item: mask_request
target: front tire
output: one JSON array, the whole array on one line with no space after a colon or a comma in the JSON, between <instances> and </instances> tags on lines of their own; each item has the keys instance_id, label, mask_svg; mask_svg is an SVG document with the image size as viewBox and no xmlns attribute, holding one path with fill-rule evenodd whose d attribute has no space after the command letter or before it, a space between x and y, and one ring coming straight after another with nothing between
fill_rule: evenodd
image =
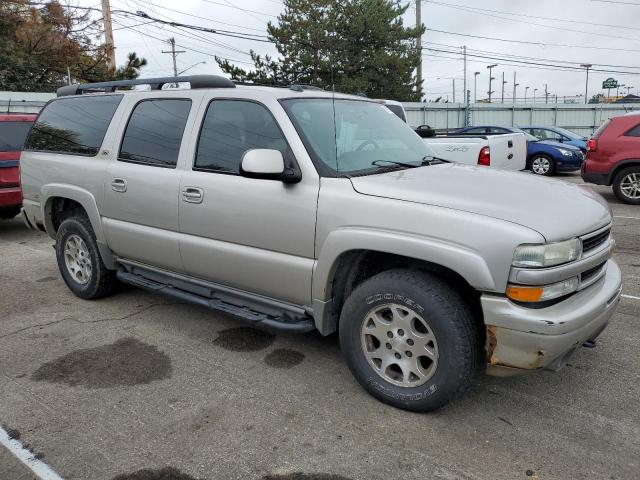
<instances>
[{"instance_id":1,"label":"front tire","mask_svg":"<svg viewBox=\"0 0 640 480\"><path fill-rule=\"evenodd\" d=\"M439 408L467 391L476 369L480 346L479 335L470 309L458 292L431 274L415 270L390 270L372 277L356 288L346 301L340 317L339 333L341 348L351 371L361 385L373 396L386 403L402 409L424 412Z\"/></svg>"},{"instance_id":2,"label":"front tire","mask_svg":"<svg viewBox=\"0 0 640 480\"><path fill-rule=\"evenodd\" d=\"M532 158L530 162L530 169L534 174L544 176L552 176L555 172L555 166L553 160L545 155L537 155Z\"/></svg>"},{"instance_id":3,"label":"front tire","mask_svg":"<svg viewBox=\"0 0 640 480\"><path fill-rule=\"evenodd\" d=\"M616 175L612 185L614 193L619 200L627 204L640 205L640 167L635 166L624 169Z\"/></svg>"},{"instance_id":4,"label":"front tire","mask_svg":"<svg viewBox=\"0 0 640 480\"><path fill-rule=\"evenodd\" d=\"M77 296L83 299L96 299L112 294L118 284L115 271L107 269L100 255L92 226L86 216L79 214L63 221L58 229L55 246L57 262L62 276L69 289Z\"/></svg>"}]
</instances>

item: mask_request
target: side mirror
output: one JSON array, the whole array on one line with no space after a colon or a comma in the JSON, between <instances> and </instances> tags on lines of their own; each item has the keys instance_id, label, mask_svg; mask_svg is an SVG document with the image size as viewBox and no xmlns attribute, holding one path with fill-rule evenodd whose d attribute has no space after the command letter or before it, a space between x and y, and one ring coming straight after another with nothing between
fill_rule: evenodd
<instances>
[{"instance_id":1,"label":"side mirror","mask_svg":"<svg viewBox=\"0 0 640 480\"><path fill-rule=\"evenodd\" d=\"M282 154L279 150L271 149L253 149L245 152L241 161L240 174L245 177L259 179L278 180L287 183L294 183L300 181L301 175L293 168L286 167L284 158Z\"/></svg>"}]
</instances>

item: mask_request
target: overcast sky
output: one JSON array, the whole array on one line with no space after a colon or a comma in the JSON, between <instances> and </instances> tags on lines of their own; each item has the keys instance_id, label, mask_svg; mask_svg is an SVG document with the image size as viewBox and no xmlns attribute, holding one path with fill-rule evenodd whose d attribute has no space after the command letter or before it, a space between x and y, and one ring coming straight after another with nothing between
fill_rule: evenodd
<instances>
[{"instance_id":1,"label":"overcast sky","mask_svg":"<svg viewBox=\"0 0 640 480\"><path fill-rule=\"evenodd\" d=\"M463 84L463 58L451 50L466 45L469 51L467 66L468 90L474 91L474 72L479 71L477 82L477 99L486 98L489 79L487 65L494 63L499 64L493 71L493 98L500 100L502 73L506 75L505 98L511 101L513 90L513 73L517 72L517 98L521 100L528 85L527 97L531 100L535 88L538 101L544 97L545 83L552 98L557 94L561 103L564 96L573 97L585 93L585 70L565 71L543 65L509 64L515 60L546 64L564 61L575 67L582 63L593 64L593 69L609 72L592 71L589 76L589 96L601 92L602 80L612 76L622 84L640 88L640 0L611 1L583 0L484 0L480 2L469 0L422 1L422 20L426 28L468 35L464 36L428 31L423 38L424 53L423 62L424 88L428 99L444 96L452 100L452 77L456 79L456 101L462 100ZM188 73L221 73L212 55L223 56L246 68L250 48L262 54L278 55L272 44L179 29L150 23L138 25L145 20L114 13L114 32L118 65L124 63L127 52L135 51L150 63L143 71L143 76L172 75L171 55L160 52L169 48L164 40L174 35L179 50L187 50L178 56L178 71L200 62L206 62L190 69ZM275 22L284 5L278 0L111 0L112 10L141 11L156 17L211 28L265 35L267 21ZM404 20L407 25L415 25L415 1L412 1ZM96 0L78 0L81 6L100 6ZM638 72L638 74L614 73L610 71ZM474 37L488 37L506 40L502 41ZM476 55L495 58L480 58Z\"/></svg>"}]
</instances>

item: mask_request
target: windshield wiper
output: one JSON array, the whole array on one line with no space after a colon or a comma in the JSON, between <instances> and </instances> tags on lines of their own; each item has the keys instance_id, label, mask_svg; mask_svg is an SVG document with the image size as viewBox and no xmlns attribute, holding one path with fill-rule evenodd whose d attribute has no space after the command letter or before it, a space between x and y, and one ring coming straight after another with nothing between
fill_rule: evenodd
<instances>
[{"instance_id":1,"label":"windshield wiper","mask_svg":"<svg viewBox=\"0 0 640 480\"><path fill-rule=\"evenodd\" d=\"M381 165L380 162L385 162L385 163L404 167L409 168L416 168L423 165L419 164L411 164L397 161L389 160L376 160L372 162L371 161L371 165L382 167L389 167L392 165Z\"/></svg>"},{"instance_id":2,"label":"windshield wiper","mask_svg":"<svg viewBox=\"0 0 640 480\"><path fill-rule=\"evenodd\" d=\"M421 162L421 166L426 166L435 165L443 163L450 163L450 161L445 159L433 156L426 156L424 157L423 157Z\"/></svg>"}]
</instances>

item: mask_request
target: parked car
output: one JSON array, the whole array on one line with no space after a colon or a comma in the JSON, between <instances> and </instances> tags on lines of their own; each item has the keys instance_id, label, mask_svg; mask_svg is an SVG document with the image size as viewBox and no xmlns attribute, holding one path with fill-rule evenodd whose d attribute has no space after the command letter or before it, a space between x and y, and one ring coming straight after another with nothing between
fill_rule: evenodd
<instances>
[{"instance_id":1,"label":"parked car","mask_svg":"<svg viewBox=\"0 0 640 480\"><path fill-rule=\"evenodd\" d=\"M492 135L508 133L520 132L524 133L527 139L527 164L526 168L531 170L535 174L549 176L559 172L566 172L580 170L584 159L584 155L579 148L548 140L540 140L518 128L514 127L488 126L482 126L480 127L469 127L458 130L459 133L467 133Z\"/></svg>"},{"instance_id":2,"label":"parked car","mask_svg":"<svg viewBox=\"0 0 640 480\"><path fill-rule=\"evenodd\" d=\"M416 132L435 153L437 157L454 162L471 165L486 166L504 170L519 171L526 169L527 155L527 143L524 133L510 133L491 135L484 135L472 133L438 133L425 124L416 128Z\"/></svg>"},{"instance_id":3,"label":"parked car","mask_svg":"<svg viewBox=\"0 0 640 480\"><path fill-rule=\"evenodd\" d=\"M378 100L392 112L402 120L403 122L408 123L406 113L404 107L401 102L393 100Z\"/></svg>"},{"instance_id":4,"label":"parked car","mask_svg":"<svg viewBox=\"0 0 640 480\"><path fill-rule=\"evenodd\" d=\"M586 154L586 144L587 138L569 130L559 127L535 126L520 126L519 128L540 140L548 140L564 144L565 145L572 145L581 149Z\"/></svg>"},{"instance_id":5,"label":"parked car","mask_svg":"<svg viewBox=\"0 0 640 480\"><path fill-rule=\"evenodd\" d=\"M640 205L640 113L634 112L612 118L604 123L587 142L587 157L581 173L584 180L591 183L611 186L617 198L621 201L630 204Z\"/></svg>"},{"instance_id":6,"label":"parked car","mask_svg":"<svg viewBox=\"0 0 640 480\"><path fill-rule=\"evenodd\" d=\"M22 147L36 115L26 114L0 114L0 219L10 219L19 214L22 203L22 195L20 187L19 170L19 161Z\"/></svg>"},{"instance_id":7,"label":"parked car","mask_svg":"<svg viewBox=\"0 0 640 480\"><path fill-rule=\"evenodd\" d=\"M577 186L517 173L433 161L431 149L405 124L377 101L313 90L239 86L220 76L193 76L66 86L45 106L31 132L21 160L25 219L29 225L46 231L54 240L60 274L71 291L82 299L94 299L112 293L120 281L226 312L254 325L290 332L317 330L324 336L337 331L348 366L361 385L378 399L401 408L420 411L436 409L467 391L480 364L491 374L510 374L542 368L559 369L583 342L597 338L613 314L620 297L621 273L612 258L611 211L601 196ZM151 83L153 90L118 92L116 88ZM173 82L190 83L190 89L157 89Z\"/></svg>"}]
</instances>

